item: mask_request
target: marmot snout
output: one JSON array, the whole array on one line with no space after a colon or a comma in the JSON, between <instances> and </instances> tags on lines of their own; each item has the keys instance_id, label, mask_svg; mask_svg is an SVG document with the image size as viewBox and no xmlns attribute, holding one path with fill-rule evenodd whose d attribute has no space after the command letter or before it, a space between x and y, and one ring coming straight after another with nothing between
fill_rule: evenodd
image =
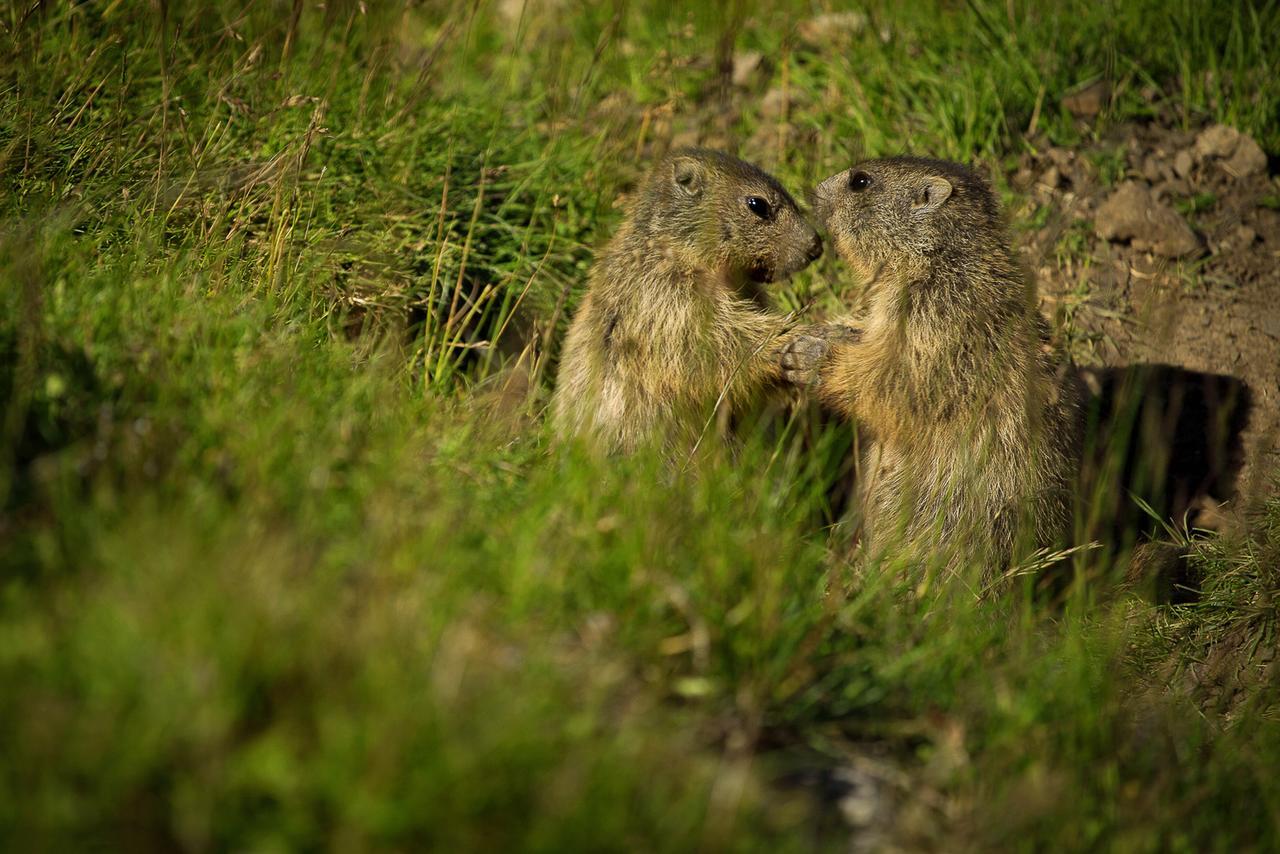
<instances>
[{"instance_id":1,"label":"marmot snout","mask_svg":"<svg viewBox=\"0 0 1280 854\"><path fill-rule=\"evenodd\" d=\"M636 215L640 232L653 238L672 237L685 248L698 263L743 275L758 284L786 279L822 255L822 239L800 212L793 198L772 175L722 152L702 149L683 149L673 153L653 171L639 193Z\"/></svg>"}]
</instances>

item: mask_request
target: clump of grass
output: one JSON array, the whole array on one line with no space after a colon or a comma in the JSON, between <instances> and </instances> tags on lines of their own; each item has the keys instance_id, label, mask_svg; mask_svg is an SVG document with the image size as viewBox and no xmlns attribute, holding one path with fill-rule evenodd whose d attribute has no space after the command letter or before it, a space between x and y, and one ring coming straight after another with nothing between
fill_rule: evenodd
<instances>
[{"instance_id":1,"label":"clump of grass","mask_svg":"<svg viewBox=\"0 0 1280 854\"><path fill-rule=\"evenodd\" d=\"M1103 185L1108 187L1113 186L1124 177L1126 169L1126 158L1124 149L1120 146L1115 148L1099 150L1090 155L1090 160L1097 172L1099 180Z\"/></svg>"},{"instance_id":2,"label":"clump of grass","mask_svg":"<svg viewBox=\"0 0 1280 854\"><path fill-rule=\"evenodd\" d=\"M1182 215L1193 218L1197 215L1213 207L1218 202L1215 194L1208 192L1202 192L1186 198L1174 201L1174 206Z\"/></svg>"}]
</instances>

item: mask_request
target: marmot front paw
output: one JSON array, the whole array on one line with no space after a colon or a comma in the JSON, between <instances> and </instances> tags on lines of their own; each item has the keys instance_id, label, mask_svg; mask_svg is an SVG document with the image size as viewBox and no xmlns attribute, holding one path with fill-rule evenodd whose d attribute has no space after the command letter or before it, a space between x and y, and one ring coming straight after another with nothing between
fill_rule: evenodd
<instances>
[{"instance_id":1,"label":"marmot front paw","mask_svg":"<svg viewBox=\"0 0 1280 854\"><path fill-rule=\"evenodd\" d=\"M796 333L782 349L779 360L783 378L788 382L800 385L807 385L816 381L819 368L828 356L832 345L836 343L850 343L858 340L861 331L854 327L842 324L823 324L804 328Z\"/></svg>"}]
</instances>

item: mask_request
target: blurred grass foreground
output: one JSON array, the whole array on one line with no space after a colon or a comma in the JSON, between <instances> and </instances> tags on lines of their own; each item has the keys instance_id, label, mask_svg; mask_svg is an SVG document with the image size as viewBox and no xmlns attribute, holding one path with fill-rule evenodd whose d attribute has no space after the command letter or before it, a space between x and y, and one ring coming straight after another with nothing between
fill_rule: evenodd
<instances>
[{"instance_id":1,"label":"blurred grass foreground","mask_svg":"<svg viewBox=\"0 0 1280 854\"><path fill-rule=\"evenodd\" d=\"M1180 538L1196 588L1173 604L1128 592L1116 568L1082 558L1070 583L1048 600L1021 586L993 599L945 586L925 591L842 558L827 537L851 432L802 413L737 455L675 477L647 456L604 463L552 448L541 424L561 340L593 255L619 221L621 200L653 157L682 142L728 148L760 163L798 193L862 155L922 152L1001 168L1039 138L1070 147L1089 137L1058 96L1099 76L1113 83L1099 127L1163 112L1189 127L1220 120L1280 148L1280 17L1276 3L1102 2L751 3L401 2L15 0L0 7L0 837L6 850L894 850L1262 851L1280 848L1280 673L1275 664L1280 568L1280 499L1273 488L1239 529ZM778 291L780 306L839 306L842 270L829 256Z\"/></svg>"}]
</instances>

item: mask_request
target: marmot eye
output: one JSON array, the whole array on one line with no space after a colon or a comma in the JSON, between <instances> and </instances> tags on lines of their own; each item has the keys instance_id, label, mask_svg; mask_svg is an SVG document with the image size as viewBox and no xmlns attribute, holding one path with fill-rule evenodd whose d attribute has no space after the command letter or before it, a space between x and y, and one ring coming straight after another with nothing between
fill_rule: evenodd
<instances>
[{"instance_id":1,"label":"marmot eye","mask_svg":"<svg viewBox=\"0 0 1280 854\"><path fill-rule=\"evenodd\" d=\"M871 176L861 170L850 175L849 186L852 191L856 192L860 192L867 189L871 185L872 181Z\"/></svg>"},{"instance_id":2,"label":"marmot eye","mask_svg":"<svg viewBox=\"0 0 1280 854\"><path fill-rule=\"evenodd\" d=\"M762 219L767 219L771 216L772 208L768 201L760 197L754 196L746 198L746 205L751 212Z\"/></svg>"}]
</instances>

